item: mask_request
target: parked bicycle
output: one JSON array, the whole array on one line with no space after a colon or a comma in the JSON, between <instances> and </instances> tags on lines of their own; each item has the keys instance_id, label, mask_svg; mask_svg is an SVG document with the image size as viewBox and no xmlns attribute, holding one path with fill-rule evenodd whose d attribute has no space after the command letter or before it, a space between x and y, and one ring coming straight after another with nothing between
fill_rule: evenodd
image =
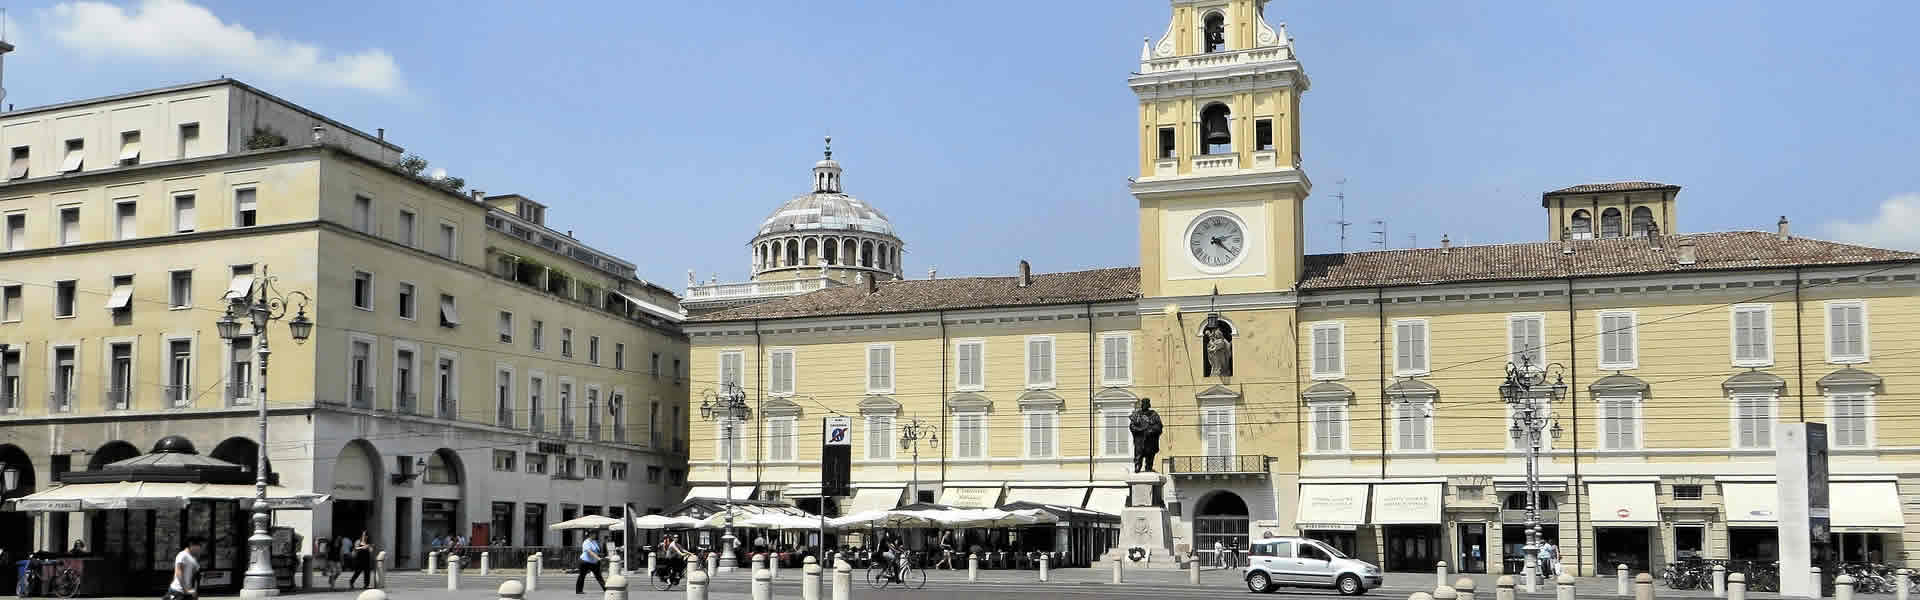
<instances>
[{"instance_id":1,"label":"parked bicycle","mask_svg":"<svg viewBox=\"0 0 1920 600\"><path fill-rule=\"evenodd\" d=\"M62 599L71 598L77 594L79 587L79 574L77 570L58 560L30 559L26 574L27 580L25 584L27 590L42 590L51 595ZM51 575L45 574L51 571Z\"/></svg>"}]
</instances>

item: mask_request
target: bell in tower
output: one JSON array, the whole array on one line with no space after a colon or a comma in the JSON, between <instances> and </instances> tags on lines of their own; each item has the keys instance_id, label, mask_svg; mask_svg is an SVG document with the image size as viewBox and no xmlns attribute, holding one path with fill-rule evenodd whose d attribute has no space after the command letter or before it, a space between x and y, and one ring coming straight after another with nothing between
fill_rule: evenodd
<instances>
[{"instance_id":1,"label":"bell in tower","mask_svg":"<svg viewBox=\"0 0 1920 600\"><path fill-rule=\"evenodd\" d=\"M1230 110L1225 106L1220 104L1214 104L1207 107L1203 112L1201 122L1201 135L1203 144L1207 149L1206 153L1211 154L1217 151L1229 151L1232 140L1229 121Z\"/></svg>"}]
</instances>

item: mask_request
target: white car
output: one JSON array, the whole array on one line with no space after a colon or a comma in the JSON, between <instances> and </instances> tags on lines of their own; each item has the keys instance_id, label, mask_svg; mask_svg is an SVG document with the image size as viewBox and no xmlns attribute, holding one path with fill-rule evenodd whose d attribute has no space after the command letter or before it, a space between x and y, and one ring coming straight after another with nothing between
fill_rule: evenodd
<instances>
[{"instance_id":1,"label":"white car","mask_svg":"<svg viewBox=\"0 0 1920 600\"><path fill-rule=\"evenodd\" d=\"M1265 538L1251 545L1247 566L1243 568L1248 589L1253 592L1270 593L1282 586L1332 588L1344 595L1357 595L1382 584L1382 572L1376 565L1346 556L1337 550L1317 540L1296 537Z\"/></svg>"}]
</instances>

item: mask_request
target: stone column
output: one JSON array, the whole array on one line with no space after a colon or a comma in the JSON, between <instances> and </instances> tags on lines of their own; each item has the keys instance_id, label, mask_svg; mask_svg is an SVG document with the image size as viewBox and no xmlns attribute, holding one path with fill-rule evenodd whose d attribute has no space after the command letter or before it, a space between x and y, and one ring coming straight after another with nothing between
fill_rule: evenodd
<instances>
[{"instance_id":1,"label":"stone column","mask_svg":"<svg viewBox=\"0 0 1920 600\"><path fill-rule=\"evenodd\" d=\"M1040 582L1044 583L1049 581L1050 552L1042 552L1039 561L1039 568L1038 573Z\"/></svg>"},{"instance_id":2,"label":"stone column","mask_svg":"<svg viewBox=\"0 0 1920 600\"><path fill-rule=\"evenodd\" d=\"M426 555L427 563L427 569L426 571L428 575L433 575L438 573L438 566L440 551L431 551Z\"/></svg>"},{"instance_id":3,"label":"stone column","mask_svg":"<svg viewBox=\"0 0 1920 600\"><path fill-rule=\"evenodd\" d=\"M528 557L526 563L524 591L531 592L537 589L539 562L538 553Z\"/></svg>"},{"instance_id":4,"label":"stone column","mask_svg":"<svg viewBox=\"0 0 1920 600\"><path fill-rule=\"evenodd\" d=\"M1842 573L1836 579L1835 600L1853 600L1855 579L1848 574Z\"/></svg>"},{"instance_id":5,"label":"stone column","mask_svg":"<svg viewBox=\"0 0 1920 600\"><path fill-rule=\"evenodd\" d=\"M1112 562L1112 584L1120 584L1124 582L1123 571L1123 559L1119 558L1115 558Z\"/></svg>"},{"instance_id":6,"label":"stone column","mask_svg":"<svg viewBox=\"0 0 1920 600\"><path fill-rule=\"evenodd\" d=\"M1556 600L1575 600L1576 596L1575 581L1571 575L1563 573L1556 578Z\"/></svg>"},{"instance_id":7,"label":"stone column","mask_svg":"<svg viewBox=\"0 0 1920 600\"><path fill-rule=\"evenodd\" d=\"M1631 594L1629 583L1629 573L1626 564L1618 564L1616 567L1616 596L1625 597Z\"/></svg>"},{"instance_id":8,"label":"stone column","mask_svg":"<svg viewBox=\"0 0 1920 600\"><path fill-rule=\"evenodd\" d=\"M1895 580L1896 600L1909 600L1911 589L1911 582L1912 570L1902 568L1895 571Z\"/></svg>"}]
</instances>

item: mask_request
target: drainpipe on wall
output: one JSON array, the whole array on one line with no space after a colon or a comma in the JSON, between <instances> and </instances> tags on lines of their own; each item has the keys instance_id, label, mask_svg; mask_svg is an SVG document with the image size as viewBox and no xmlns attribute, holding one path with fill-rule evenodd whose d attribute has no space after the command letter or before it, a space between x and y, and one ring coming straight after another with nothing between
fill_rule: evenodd
<instances>
[{"instance_id":1,"label":"drainpipe on wall","mask_svg":"<svg viewBox=\"0 0 1920 600\"><path fill-rule=\"evenodd\" d=\"M1376 297L1374 301L1377 312L1377 346L1379 365L1378 383L1379 387L1380 463L1380 477L1386 480L1388 473L1388 438L1387 429L1390 423L1387 417L1387 382L1388 363L1384 346L1389 342L1385 334L1386 320L1383 302L1383 288L1376 287Z\"/></svg>"},{"instance_id":2,"label":"drainpipe on wall","mask_svg":"<svg viewBox=\"0 0 1920 600\"><path fill-rule=\"evenodd\" d=\"M1569 379L1568 398L1571 404L1573 427L1572 442L1573 482L1572 487L1575 510L1576 551L1575 571L1583 574L1584 555L1584 513L1582 509L1584 494L1581 488L1580 461L1580 438L1581 426L1579 414L1578 383L1578 351L1576 317L1573 296L1574 279L1570 276L1566 280L1566 289L1569 341Z\"/></svg>"},{"instance_id":3,"label":"drainpipe on wall","mask_svg":"<svg viewBox=\"0 0 1920 600\"><path fill-rule=\"evenodd\" d=\"M941 334L941 373L940 394L936 413L940 422L936 427L935 432L943 431L946 423L949 375L948 371L949 365L948 349L950 344L944 310L937 311ZM948 469L946 448L951 441L939 443L940 461L940 484L943 490ZM952 432L946 432L951 436Z\"/></svg>"},{"instance_id":4,"label":"drainpipe on wall","mask_svg":"<svg viewBox=\"0 0 1920 600\"><path fill-rule=\"evenodd\" d=\"M1098 343L1093 305L1090 301L1085 305L1088 323L1088 379L1087 383L1088 399L1088 449L1087 453L1088 477L1089 483L1095 479L1095 459L1099 443L1096 437L1095 422L1099 419L1094 403L1096 378L1102 374L1101 365L1097 364L1096 347Z\"/></svg>"},{"instance_id":5,"label":"drainpipe on wall","mask_svg":"<svg viewBox=\"0 0 1920 600\"><path fill-rule=\"evenodd\" d=\"M1796 392L1800 424L1806 422L1805 401L1805 384L1803 344L1803 306L1801 293L1803 288L1801 267L1796 265L1794 269L1795 283L1794 293L1795 315L1796 370Z\"/></svg>"},{"instance_id":6,"label":"drainpipe on wall","mask_svg":"<svg viewBox=\"0 0 1920 600\"><path fill-rule=\"evenodd\" d=\"M755 319L754 326L756 357L756 409L764 409L764 383L762 379L765 357L760 322ZM764 413L756 414L755 427L755 441L754 480L756 491L761 482L761 467L760 420L764 418ZM730 500L732 491L730 489L725 492Z\"/></svg>"}]
</instances>

